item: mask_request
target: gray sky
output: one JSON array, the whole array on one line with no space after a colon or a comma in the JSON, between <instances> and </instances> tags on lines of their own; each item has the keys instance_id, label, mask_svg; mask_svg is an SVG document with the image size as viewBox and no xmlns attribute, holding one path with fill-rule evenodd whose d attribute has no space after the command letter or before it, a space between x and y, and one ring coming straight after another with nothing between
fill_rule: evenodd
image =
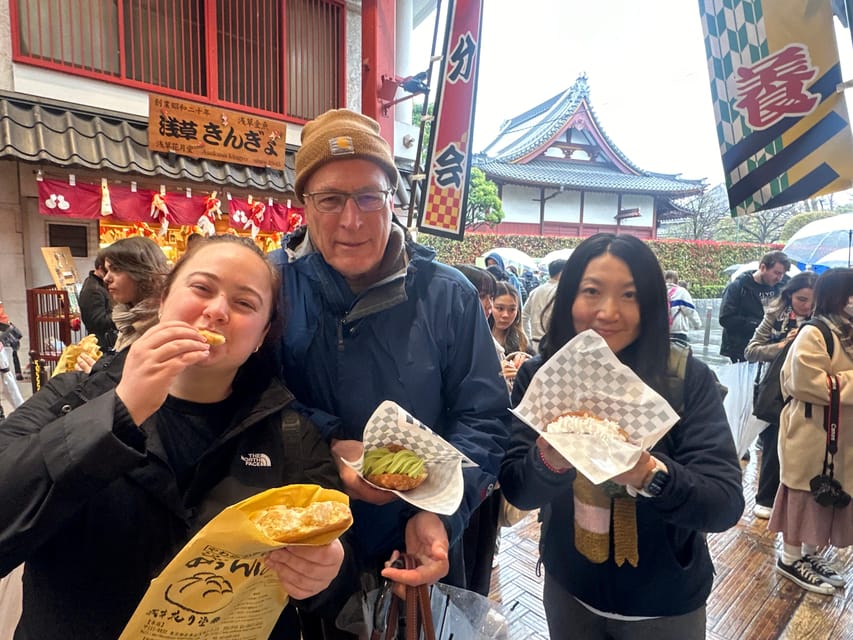
<instances>
[{"instance_id":1,"label":"gray sky","mask_svg":"<svg viewBox=\"0 0 853 640\"><path fill-rule=\"evenodd\" d=\"M587 73L592 106L605 133L631 161L646 171L677 173L689 179L705 178L713 185L723 181L698 4L697 0L485 0L480 68L473 148L479 152L496 136L501 122L521 113L571 86L580 73ZM427 68L434 18L429 18L415 32L411 57L412 68ZM835 24L845 79L853 78L853 47L849 32ZM853 90L847 90L847 101L853 101Z\"/></svg>"}]
</instances>

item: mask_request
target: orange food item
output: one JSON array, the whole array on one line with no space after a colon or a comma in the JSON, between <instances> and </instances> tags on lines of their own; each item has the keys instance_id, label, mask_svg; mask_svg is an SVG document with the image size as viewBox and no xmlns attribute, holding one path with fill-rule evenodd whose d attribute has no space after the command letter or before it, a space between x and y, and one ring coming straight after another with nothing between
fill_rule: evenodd
<instances>
[{"instance_id":1,"label":"orange food item","mask_svg":"<svg viewBox=\"0 0 853 640\"><path fill-rule=\"evenodd\" d=\"M219 346L225 343L226 341L225 337L218 333L204 329L199 329L198 332L211 346Z\"/></svg>"},{"instance_id":2,"label":"orange food item","mask_svg":"<svg viewBox=\"0 0 853 640\"><path fill-rule=\"evenodd\" d=\"M330 501L316 501L304 507L296 507L277 505L250 513L249 517L268 538L281 542L297 542L321 533L346 529L353 522L349 506L342 502Z\"/></svg>"}]
</instances>

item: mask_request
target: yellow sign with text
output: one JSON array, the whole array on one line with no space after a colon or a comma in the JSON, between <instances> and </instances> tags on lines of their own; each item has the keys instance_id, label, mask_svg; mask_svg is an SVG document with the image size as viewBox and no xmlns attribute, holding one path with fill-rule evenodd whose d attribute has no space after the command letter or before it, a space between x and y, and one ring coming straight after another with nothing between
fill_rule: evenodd
<instances>
[{"instance_id":1,"label":"yellow sign with text","mask_svg":"<svg viewBox=\"0 0 853 640\"><path fill-rule=\"evenodd\" d=\"M154 94L149 94L149 135L148 148L152 151L207 159L236 164L264 167L282 168L284 164L286 123L205 104Z\"/></svg>"}]
</instances>

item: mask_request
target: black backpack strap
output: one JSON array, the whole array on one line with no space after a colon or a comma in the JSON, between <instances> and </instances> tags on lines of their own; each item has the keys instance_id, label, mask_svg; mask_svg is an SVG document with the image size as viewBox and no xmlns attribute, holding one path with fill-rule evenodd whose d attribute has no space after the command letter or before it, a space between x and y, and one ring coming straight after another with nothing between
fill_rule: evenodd
<instances>
[{"instance_id":1,"label":"black backpack strap","mask_svg":"<svg viewBox=\"0 0 853 640\"><path fill-rule=\"evenodd\" d=\"M830 328L821 320L817 318L813 318L802 324L806 325L806 324L814 326L819 329L824 340L829 357L832 358L834 351L834 340Z\"/></svg>"},{"instance_id":2,"label":"black backpack strap","mask_svg":"<svg viewBox=\"0 0 853 640\"><path fill-rule=\"evenodd\" d=\"M821 320L817 318L813 318L803 323L802 326L811 325L819 329L824 340L829 357L832 358L834 351L834 340L830 328ZM808 419L812 419L812 404L807 402L804 408L804 416ZM790 396L786 399L786 403L791 399Z\"/></svg>"},{"instance_id":3,"label":"black backpack strap","mask_svg":"<svg viewBox=\"0 0 853 640\"><path fill-rule=\"evenodd\" d=\"M282 410L282 429L285 459L287 463L286 467L288 475L298 479L303 477L302 433L300 416L296 411L289 409Z\"/></svg>"},{"instance_id":4,"label":"black backpack strap","mask_svg":"<svg viewBox=\"0 0 853 640\"><path fill-rule=\"evenodd\" d=\"M667 371L667 387L668 395L667 399L675 411L680 414L684 408L684 383L686 375L687 362L691 351L690 345L676 338L670 340L670 347Z\"/></svg>"}]
</instances>

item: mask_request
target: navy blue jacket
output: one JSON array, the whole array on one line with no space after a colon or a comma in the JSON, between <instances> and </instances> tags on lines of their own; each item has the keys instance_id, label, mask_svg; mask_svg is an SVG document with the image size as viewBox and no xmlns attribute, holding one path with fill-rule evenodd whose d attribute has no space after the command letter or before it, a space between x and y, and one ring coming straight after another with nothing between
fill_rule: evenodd
<instances>
[{"instance_id":1,"label":"navy blue jacket","mask_svg":"<svg viewBox=\"0 0 853 640\"><path fill-rule=\"evenodd\" d=\"M611 557L601 565L591 562L575 549L573 489L574 471L558 475L544 467L535 444L537 433L514 417L511 443L499 477L503 493L511 503L522 509L542 508L541 557L547 572L568 592L597 610L629 616L672 616L688 613L704 605L713 583L713 568L704 533L724 531L737 523L744 509L740 466L717 386L707 366L691 356L688 360L684 386L684 406L680 420L651 451L666 465L671 477L659 498L636 498L639 562L636 568L625 562L620 568ZM525 362L517 376L513 393L513 405L517 405L542 362L541 354Z\"/></svg>"},{"instance_id":2,"label":"navy blue jacket","mask_svg":"<svg viewBox=\"0 0 853 640\"><path fill-rule=\"evenodd\" d=\"M384 400L392 400L480 465L463 471L465 488L462 504L454 515L444 518L451 544L461 536L471 514L494 487L508 440L509 420L507 396L492 338L475 289L458 271L435 261L433 251L410 241L405 245L409 260L406 269L355 295L341 276L315 251L282 265L285 327L282 356L287 384L302 403L316 409L310 416L325 438L362 440L364 426L376 407ZM404 525L414 510L401 500L382 506L353 501L354 536L365 563L385 560L393 549L402 549Z\"/></svg>"}]
</instances>

